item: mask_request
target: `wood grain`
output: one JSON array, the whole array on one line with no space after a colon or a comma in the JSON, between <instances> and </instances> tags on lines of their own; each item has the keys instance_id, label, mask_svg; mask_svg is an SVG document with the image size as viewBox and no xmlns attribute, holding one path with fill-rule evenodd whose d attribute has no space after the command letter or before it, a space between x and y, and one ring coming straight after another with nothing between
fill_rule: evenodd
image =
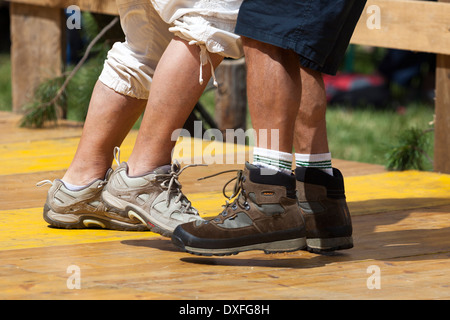
<instances>
[{"instance_id":1,"label":"wood grain","mask_svg":"<svg viewBox=\"0 0 450 320\"><path fill-rule=\"evenodd\" d=\"M35 179L59 177L63 171L40 171L0 175L0 204L0 299L11 300L21 299L100 300L135 299L174 300L213 300L224 299L235 300L266 299L273 300L325 299L449 299L450 237L450 175L425 172L386 172L382 167L333 159L333 163L342 169L346 178L347 195L352 214L355 247L349 250L321 255L300 251L291 253L266 255L256 250L229 257L197 257L178 251L168 239L149 232L120 232L104 230L64 230L49 228L41 216L47 190L34 188ZM210 179L200 183L195 179L200 175L243 166L222 164L186 170L182 177L183 188L200 208L215 212L223 201L220 195L223 179ZM72 133L67 136L61 128L49 128L36 131L36 136L28 136L12 124L15 118L3 113L0 117L0 130L9 124L9 135L17 138L9 144L23 143L24 139L53 141L73 139ZM80 269L80 289L70 289L67 284L72 274L67 270L71 265ZM380 270L380 289L370 289L367 285L372 265ZM55 152L56 148L23 150L39 157L39 153ZM0 147L8 157L8 142L2 139Z\"/></svg>"}]
</instances>

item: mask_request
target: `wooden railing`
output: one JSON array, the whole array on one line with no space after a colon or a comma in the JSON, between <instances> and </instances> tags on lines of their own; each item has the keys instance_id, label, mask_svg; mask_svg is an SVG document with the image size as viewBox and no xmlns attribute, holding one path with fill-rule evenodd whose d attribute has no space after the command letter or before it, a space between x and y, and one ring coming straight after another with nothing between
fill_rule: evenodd
<instances>
[{"instance_id":1,"label":"wooden railing","mask_svg":"<svg viewBox=\"0 0 450 320\"><path fill-rule=\"evenodd\" d=\"M437 1L377 0L368 0L352 38L352 43L364 45L433 53L437 54L436 81L434 171L450 173L450 0ZM10 0L11 4L11 40L13 107L13 112L21 112L23 105L30 100L35 88L43 79L60 74L62 69L62 36L65 30L65 18L60 9L76 4L81 10L113 15L118 15L114 0Z\"/></svg>"}]
</instances>

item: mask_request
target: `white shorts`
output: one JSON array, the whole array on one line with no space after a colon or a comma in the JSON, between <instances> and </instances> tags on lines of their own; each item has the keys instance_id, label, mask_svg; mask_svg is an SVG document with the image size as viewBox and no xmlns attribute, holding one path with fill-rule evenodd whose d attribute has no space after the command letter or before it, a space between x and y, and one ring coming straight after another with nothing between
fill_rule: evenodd
<instances>
[{"instance_id":1,"label":"white shorts","mask_svg":"<svg viewBox=\"0 0 450 320\"><path fill-rule=\"evenodd\" d=\"M140 99L147 99L148 97L153 75L157 65L168 44L175 35L187 41L192 45L198 45L201 49L199 60L200 66L208 63L209 57L206 51L232 58L239 58L243 56L243 52L240 37L233 33L241 0L116 0L120 17L121 26L125 35L125 41L115 43L109 52L99 79L104 84L115 91L124 95Z\"/></svg>"}]
</instances>

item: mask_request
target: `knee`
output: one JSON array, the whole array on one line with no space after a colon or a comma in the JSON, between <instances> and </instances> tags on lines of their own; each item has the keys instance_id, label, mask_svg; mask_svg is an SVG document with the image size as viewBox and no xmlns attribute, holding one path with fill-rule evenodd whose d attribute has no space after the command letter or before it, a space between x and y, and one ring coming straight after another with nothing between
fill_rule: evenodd
<instances>
[{"instance_id":1,"label":"knee","mask_svg":"<svg viewBox=\"0 0 450 320\"><path fill-rule=\"evenodd\" d=\"M259 56L264 56L269 57L273 60L280 61L284 60L289 57L294 56L298 57L296 53L291 50L289 50L270 44L253 39L252 38L242 37L242 43L244 48L244 52L246 57Z\"/></svg>"}]
</instances>

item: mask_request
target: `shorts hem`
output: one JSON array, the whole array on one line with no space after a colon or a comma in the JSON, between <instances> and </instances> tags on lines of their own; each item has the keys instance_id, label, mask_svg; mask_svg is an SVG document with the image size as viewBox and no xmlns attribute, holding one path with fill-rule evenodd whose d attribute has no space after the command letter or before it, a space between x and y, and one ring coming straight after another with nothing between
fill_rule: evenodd
<instances>
[{"instance_id":1,"label":"shorts hem","mask_svg":"<svg viewBox=\"0 0 450 320\"><path fill-rule=\"evenodd\" d=\"M145 100L148 99L149 92L138 92L125 81L119 78L110 75L107 71L103 70L103 71L100 75L98 80L104 84L104 85L118 93L133 98Z\"/></svg>"},{"instance_id":2,"label":"shorts hem","mask_svg":"<svg viewBox=\"0 0 450 320\"><path fill-rule=\"evenodd\" d=\"M318 60L313 50L304 44L294 40L288 38L284 38L259 30L258 30L253 27L247 27L241 23L237 26L235 30L236 34L279 47L296 52L299 56L300 62L303 67L315 70L324 73L331 75L336 75L338 67L334 66L323 65L316 61Z\"/></svg>"}]
</instances>

